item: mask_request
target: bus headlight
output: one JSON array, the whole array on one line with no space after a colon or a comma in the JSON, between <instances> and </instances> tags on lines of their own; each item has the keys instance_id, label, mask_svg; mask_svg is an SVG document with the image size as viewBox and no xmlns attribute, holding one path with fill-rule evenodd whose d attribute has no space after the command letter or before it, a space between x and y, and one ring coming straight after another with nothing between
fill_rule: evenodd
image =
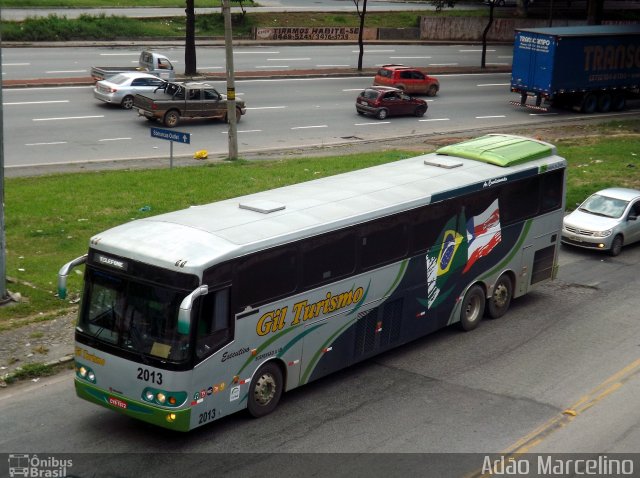
<instances>
[{"instance_id":1,"label":"bus headlight","mask_svg":"<svg viewBox=\"0 0 640 478\"><path fill-rule=\"evenodd\" d=\"M143 390L142 396L143 400L149 403L171 407L177 407L182 405L187 400L187 393L182 391L172 392L151 388L149 387Z\"/></svg>"},{"instance_id":2,"label":"bus headlight","mask_svg":"<svg viewBox=\"0 0 640 478\"><path fill-rule=\"evenodd\" d=\"M76 363L76 376L91 383L96 383L96 378L95 374L92 369L82 364Z\"/></svg>"}]
</instances>

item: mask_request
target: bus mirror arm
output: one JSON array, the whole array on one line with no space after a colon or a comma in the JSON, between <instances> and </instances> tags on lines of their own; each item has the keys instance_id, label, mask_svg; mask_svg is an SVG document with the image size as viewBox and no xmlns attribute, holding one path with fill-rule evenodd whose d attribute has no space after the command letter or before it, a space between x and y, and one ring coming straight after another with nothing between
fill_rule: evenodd
<instances>
[{"instance_id":1,"label":"bus mirror arm","mask_svg":"<svg viewBox=\"0 0 640 478\"><path fill-rule=\"evenodd\" d=\"M197 288L191 293L184 298L180 305L178 316L178 333L184 335L188 335L189 333L191 318L191 312L195 299L208 293L208 285L202 285Z\"/></svg>"},{"instance_id":2,"label":"bus mirror arm","mask_svg":"<svg viewBox=\"0 0 640 478\"><path fill-rule=\"evenodd\" d=\"M67 294L67 278L72 269L81 264L85 263L87 258L87 253L69 262L60 268L58 275L58 295L60 299L65 299Z\"/></svg>"}]
</instances>

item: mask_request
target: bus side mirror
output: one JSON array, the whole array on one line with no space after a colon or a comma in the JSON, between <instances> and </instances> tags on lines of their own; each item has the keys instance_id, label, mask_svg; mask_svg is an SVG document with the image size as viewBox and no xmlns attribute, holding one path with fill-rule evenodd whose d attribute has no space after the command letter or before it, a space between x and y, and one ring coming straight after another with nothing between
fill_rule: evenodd
<instances>
[{"instance_id":1,"label":"bus side mirror","mask_svg":"<svg viewBox=\"0 0 640 478\"><path fill-rule=\"evenodd\" d=\"M87 253L69 262L60 268L58 275L58 295L60 299L65 299L67 294L67 288L66 286L68 274L70 273L72 269L81 264L85 263L87 258Z\"/></svg>"},{"instance_id":2,"label":"bus side mirror","mask_svg":"<svg viewBox=\"0 0 640 478\"><path fill-rule=\"evenodd\" d=\"M190 330L191 314L194 301L197 298L208 293L208 285L202 285L197 288L191 293L184 298L180 305L178 313L178 333L182 335L188 335Z\"/></svg>"}]
</instances>

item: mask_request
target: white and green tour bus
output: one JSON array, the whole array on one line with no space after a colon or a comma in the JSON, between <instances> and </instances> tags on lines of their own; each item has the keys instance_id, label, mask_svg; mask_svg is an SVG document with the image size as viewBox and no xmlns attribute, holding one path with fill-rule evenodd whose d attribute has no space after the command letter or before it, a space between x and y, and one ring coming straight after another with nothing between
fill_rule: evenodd
<instances>
[{"instance_id":1,"label":"white and green tour bus","mask_svg":"<svg viewBox=\"0 0 640 478\"><path fill-rule=\"evenodd\" d=\"M83 292L75 334L76 392L81 398L138 419L174 430L186 431L245 408L256 418L274 410L284 392L457 322L466 331L476 327L484 314L495 319L506 313L512 300L555 275L564 205L566 162L551 144L518 136L495 134L444 147L434 153L126 223L91 237L88 253L64 265L59 272L59 295L66 296L66 278L72 268L85 263Z\"/></svg>"}]
</instances>

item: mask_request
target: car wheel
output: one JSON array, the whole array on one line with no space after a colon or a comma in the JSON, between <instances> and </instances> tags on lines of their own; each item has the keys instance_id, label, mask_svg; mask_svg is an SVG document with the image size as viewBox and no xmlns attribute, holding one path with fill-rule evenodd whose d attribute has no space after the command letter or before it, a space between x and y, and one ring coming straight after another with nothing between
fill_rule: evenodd
<instances>
[{"instance_id":1,"label":"car wheel","mask_svg":"<svg viewBox=\"0 0 640 478\"><path fill-rule=\"evenodd\" d=\"M426 108L423 106L419 106L415 108L414 115L417 117L423 117L426 112Z\"/></svg>"},{"instance_id":2,"label":"car wheel","mask_svg":"<svg viewBox=\"0 0 640 478\"><path fill-rule=\"evenodd\" d=\"M175 127L178 123L180 118L179 113L175 110L170 110L165 114L164 119L164 125L168 127Z\"/></svg>"},{"instance_id":3,"label":"car wheel","mask_svg":"<svg viewBox=\"0 0 640 478\"><path fill-rule=\"evenodd\" d=\"M616 235L613 240L611 244L611 246L609 250L609 254L612 256L616 256L620 254L623 246L623 239L621 235Z\"/></svg>"},{"instance_id":4,"label":"car wheel","mask_svg":"<svg viewBox=\"0 0 640 478\"><path fill-rule=\"evenodd\" d=\"M357 110L357 114L360 115L364 115L364 112L359 110Z\"/></svg>"},{"instance_id":5,"label":"car wheel","mask_svg":"<svg viewBox=\"0 0 640 478\"><path fill-rule=\"evenodd\" d=\"M250 385L248 395L248 401L247 405L249 412L253 417L258 418L271 413L277 406L282 394L283 388L283 379L282 372L275 362L268 362L257 371Z\"/></svg>"},{"instance_id":6,"label":"car wheel","mask_svg":"<svg viewBox=\"0 0 640 478\"><path fill-rule=\"evenodd\" d=\"M383 109L378 110L376 114L376 118L380 120L384 120L388 115L388 111L386 109L382 108Z\"/></svg>"},{"instance_id":7,"label":"car wheel","mask_svg":"<svg viewBox=\"0 0 640 478\"><path fill-rule=\"evenodd\" d=\"M508 275L504 274L499 278L495 284L492 296L487 302L487 312L488 316L495 319L503 316L509 308L513 293L513 287L511 279Z\"/></svg>"},{"instance_id":8,"label":"car wheel","mask_svg":"<svg viewBox=\"0 0 640 478\"><path fill-rule=\"evenodd\" d=\"M121 103L121 107L125 109L131 109L133 106L133 102L134 100L132 96L129 95L124 97Z\"/></svg>"},{"instance_id":9,"label":"car wheel","mask_svg":"<svg viewBox=\"0 0 640 478\"><path fill-rule=\"evenodd\" d=\"M432 97L436 96L438 92L438 88L436 85L432 85L428 88L427 92L427 96Z\"/></svg>"},{"instance_id":10,"label":"car wheel","mask_svg":"<svg viewBox=\"0 0 640 478\"><path fill-rule=\"evenodd\" d=\"M463 330L470 331L476 328L483 316L485 303L485 296L483 288L476 284L471 287L466 293L462 302L460 316L460 325Z\"/></svg>"}]
</instances>

